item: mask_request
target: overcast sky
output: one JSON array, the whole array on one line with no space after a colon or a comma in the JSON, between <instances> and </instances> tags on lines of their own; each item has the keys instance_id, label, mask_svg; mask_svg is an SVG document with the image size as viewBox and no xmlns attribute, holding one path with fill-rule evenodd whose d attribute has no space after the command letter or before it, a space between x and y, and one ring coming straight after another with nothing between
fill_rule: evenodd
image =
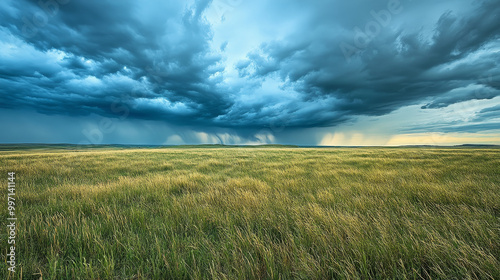
<instances>
[{"instance_id":1,"label":"overcast sky","mask_svg":"<svg viewBox=\"0 0 500 280\"><path fill-rule=\"evenodd\" d=\"M500 143L500 0L425 0L421 1L401 0L311 0L252 0L148 1L2 0L0 6L0 143L153 144L216 143L233 144L372 145Z\"/></svg>"}]
</instances>

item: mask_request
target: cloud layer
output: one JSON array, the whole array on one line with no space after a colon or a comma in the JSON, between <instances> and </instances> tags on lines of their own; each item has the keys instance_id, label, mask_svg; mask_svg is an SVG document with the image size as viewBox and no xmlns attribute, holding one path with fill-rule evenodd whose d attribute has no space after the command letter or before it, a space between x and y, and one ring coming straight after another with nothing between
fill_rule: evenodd
<instances>
[{"instance_id":1,"label":"cloud layer","mask_svg":"<svg viewBox=\"0 0 500 280\"><path fill-rule=\"evenodd\" d=\"M422 110L440 110L455 104L477 100L493 100L500 95L500 2L494 0L470 1L411 1L407 0L309 1L278 1L205 0L186 2L180 1L91 1L49 0L44 1L8 0L0 5L0 108L36 111L44 115L81 116L96 115L119 119L160 121L170 125L214 129L233 129L239 135L255 141L259 130L267 128L274 132L282 128L293 129L333 127L351 122L362 116L383 116L407 106L419 105ZM498 104L477 109L470 123L461 123L465 132L477 127L494 126L498 119Z\"/></svg>"}]
</instances>

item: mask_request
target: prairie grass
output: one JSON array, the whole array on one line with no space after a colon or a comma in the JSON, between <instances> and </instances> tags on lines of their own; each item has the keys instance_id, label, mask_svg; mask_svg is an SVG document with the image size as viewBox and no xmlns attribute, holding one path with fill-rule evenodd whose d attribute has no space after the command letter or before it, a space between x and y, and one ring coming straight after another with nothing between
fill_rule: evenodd
<instances>
[{"instance_id":1,"label":"prairie grass","mask_svg":"<svg viewBox=\"0 0 500 280\"><path fill-rule=\"evenodd\" d=\"M174 148L160 149L31 150L18 152L0 151L0 167L6 189L7 172L16 171L18 228L16 247L19 263L15 274L8 274L6 261L7 243L6 218L2 219L2 252L0 279L323 279L500 279L500 149L404 148L192 148L187 149ZM1 208L2 217L7 217L6 201Z\"/></svg>"}]
</instances>

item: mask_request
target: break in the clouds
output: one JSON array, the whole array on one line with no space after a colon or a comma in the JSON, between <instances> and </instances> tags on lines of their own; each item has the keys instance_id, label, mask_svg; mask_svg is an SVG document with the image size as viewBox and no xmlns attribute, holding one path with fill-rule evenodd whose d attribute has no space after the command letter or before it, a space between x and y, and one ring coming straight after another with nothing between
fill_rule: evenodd
<instances>
[{"instance_id":1,"label":"break in the clouds","mask_svg":"<svg viewBox=\"0 0 500 280\"><path fill-rule=\"evenodd\" d=\"M16 129L13 136L3 136L2 142L76 142L84 136L95 142L175 144L186 143L253 143L346 144L350 142L331 142L335 133L349 139L383 139L365 144L387 144L394 135L413 133L490 133L498 144L500 93L500 2L496 0L445 1L373 0L339 1L332 0L300 1L283 0L271 1L217 0L183 1L145 1L8 0L0 2L0 106L5 125L8 116L32 115L31 126L48 127L57 123L63 127L46 139L43 133ZM103 118L119 128L111 130L100 124ZM402 119L395 124L394 117Z\"/></svg>"}]
</instances>

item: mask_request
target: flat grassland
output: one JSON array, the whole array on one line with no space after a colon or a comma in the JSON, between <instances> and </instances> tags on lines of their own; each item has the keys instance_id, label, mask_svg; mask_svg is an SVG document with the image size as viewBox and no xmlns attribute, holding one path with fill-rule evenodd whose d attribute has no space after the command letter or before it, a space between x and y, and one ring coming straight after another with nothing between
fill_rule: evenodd
<instances>
[{"instance_id":1,"label":"flat grassland","mask_svg":"<svg viewBox=\"0 0 500 280\"><path fill-rule=\"evenodd\" d=\"M0 166L3 184L1 272L0 279L152 279L452 279L500 279L500 149L476 148L228 148L190 148L65 150L61 149L0 151ZM16 253L18 264L15 274L8 274L6 261L7 247L7 174L10 170L16 172L16 209L17 219Z\"/></svg>"}]
</instances>

